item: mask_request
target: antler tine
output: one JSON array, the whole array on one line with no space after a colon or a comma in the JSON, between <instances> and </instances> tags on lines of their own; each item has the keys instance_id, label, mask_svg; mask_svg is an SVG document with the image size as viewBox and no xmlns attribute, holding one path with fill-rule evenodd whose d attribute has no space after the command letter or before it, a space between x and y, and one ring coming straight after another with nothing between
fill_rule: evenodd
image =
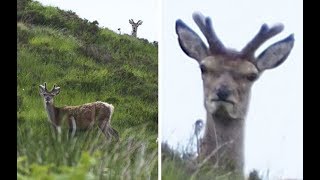
<instances>
[{"instance_id":1,"label":"antler tine","mask_svg":"<svg viewBox=\"0 0 320 180\"><path fill-rule=\"evenodd\" d=\"M45 81L44 84L45 91L49 91L47 89L47 86L45 85L47 85Z\"/></svg>"},{"instance_id":2,"label":"antler tine","mask_svg":"<svg viewBox=\"0 0 320 180\"><path fill-rule=\"evenodd\" d=\"M263 24L260 29L256 36L243 48L241 52L244 57L246 57L253 58L254 56L255 51L266 41L272 37L276 35L281 32L284 28L285 27L281 24L278 24L270 28L265 24Z\"/></svg>"},{"instance_id":3,"label":"antler tine","mask_svg":"<svg viewBox=\"0 0 320 180\"><path fill-rule=\"evenodd\" d=\"M214 31L212 24L211 19L208 17L205 18L201 13L197 12L198 13L193 13L193 18L196 23L206 38L209 45L210 51L213 53L220 53L225 52L225 48L221 41L219 39Z\"/></svg>"}]
</instances>

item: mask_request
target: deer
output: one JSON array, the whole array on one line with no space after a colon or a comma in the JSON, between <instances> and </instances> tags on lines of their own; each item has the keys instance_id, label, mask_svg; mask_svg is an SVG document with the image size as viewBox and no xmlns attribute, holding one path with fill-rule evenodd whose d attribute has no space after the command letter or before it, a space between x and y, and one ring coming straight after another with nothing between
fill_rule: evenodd
<instances>
[{"instance_id":1,"label":"deer","mask_svg":"<svg viewBox=\"0 0 320 180\"><path fill-rule=\"evenodd\" d=\"M137 32L138 26L142 24L144 22L140 20L139 19L137 23L134 22L133 19L130 19L129 22L132 26L132 30L131 34L133 37L137 37Z\"/></svg>"},{"instance_id":2,"label":"deer","mask_svg":"<svg viewBox=\"0 0 320 180\"><path fill-rule=\"evenodd\" d=\"M233 172L238 172L243 174L244 162L244 133L246 113L248 109L251 90L253 84L265 70L276 68L286 60L292 50L294 43L294 35L292 34L285 38L269 46L259 55L255 57L255 51L266 41L279 33L284 29L284 25L280 23L274 25L270 27L266 24L262 25L258 33L240 51L228 48L223 44L217 36L213 28L211 19L198 12L192 14L193 19L207 40L208 47L202 40L197 33L190 28L180 19L176 20L175 28L179 45L183 52L188 56L198 62L201 72L204 95L204 105L206 112L206 122L204 135L201 144L200 155L203 160L213 164L216 167L222 167Z\"/></svg>"},{"instance_id":3,"label":"deer","mask_svg":"<svg viewBox=\"0 0 320 180\"><path fill-rule=\"evenodd\" d=\"M47 113L48 120L54 128L58 135L62 134L61 133L61 127L67 127L71 133L71 137L74 137L76 130L87 130L91 128L95 123L99 128L108 139L114 137L118 142L119 138L119 134L116 130L112 128L110 124L112 115L114 111L114 106L105 102L98 101L76 106L72 106L56 107L53 100L55 96L60 93L60 87L54 85L51 91L47 91L46 83L45 81L44 85L39 85L40 91L40 95L43 97L45 109Z\"/></svg>"}]
</instances>

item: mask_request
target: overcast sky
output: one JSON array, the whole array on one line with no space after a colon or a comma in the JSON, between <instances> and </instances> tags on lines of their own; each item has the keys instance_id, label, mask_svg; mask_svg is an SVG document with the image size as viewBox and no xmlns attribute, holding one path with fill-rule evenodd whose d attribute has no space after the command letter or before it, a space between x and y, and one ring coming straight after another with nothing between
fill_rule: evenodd
<instances>
[{"instance_id":1,"label":"overcast sky","mask_svg":"<svg viewBox=\"0 0 320 180\"><path fill-rule=\"evenodd\" d=\"M246 159L246 171L256 168L266 173L269 168L270 176L303 178L303 132L303 119L302 92L303 79L302 70L303 66L302 7L302 0L222 0L177 0L173 1L167 0L116 0L112 1L100 0L38 0L44 4L57 6L62 9L74 11L81 17L91 21L97 20L100 26L106 27L116 32L119 27L123 33L131 34L129 19L142 20L143 24L138 29L138 37L146 38L150 41L159 40L160 55L159 64L159 105L160 137L162 141L166 141L175 148L177 144L184 144L190 136L192 125L198 118L205 119L205 110L203 104L203 97L202 82L197 62L184 54L179 46L175 32L175 21L180 18L205 40L192 19L192 13L199 10L206 16L210 16L216 32L225 45L239 50L255 35L263 23L270 25L279 22L283 23L285 27L283 32L270 40L258 49L257 54L271 44L293 33L295 37L295 45L288 59L280 66L275 69L266 71L253 86L250 105L246 123L245 155Z\"/></svg>"}]
</instances>

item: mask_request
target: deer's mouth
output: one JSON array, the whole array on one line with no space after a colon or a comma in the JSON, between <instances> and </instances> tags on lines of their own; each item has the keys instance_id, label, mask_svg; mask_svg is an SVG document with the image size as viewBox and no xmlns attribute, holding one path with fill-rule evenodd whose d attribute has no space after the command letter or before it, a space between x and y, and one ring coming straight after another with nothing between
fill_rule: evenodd
<instances>
[{"instance_id":1,"label":"deer's mouth","mask_svg":"<svg viewBox=\"0 0 320 180\"><path fill-rule=\"evenodd\" d=\"M235 103L233 101L229 100L213 99L211 99L211 102L222 103L230 104L234 105Z\"/></svg>"}]
</instances>

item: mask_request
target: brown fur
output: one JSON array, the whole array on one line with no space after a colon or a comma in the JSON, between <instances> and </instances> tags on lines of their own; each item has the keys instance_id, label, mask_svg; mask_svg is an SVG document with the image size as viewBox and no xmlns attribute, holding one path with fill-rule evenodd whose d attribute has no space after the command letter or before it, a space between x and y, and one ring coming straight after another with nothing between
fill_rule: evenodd
<instances>
[{"instance_id":1,"label":"brown fur","mask_svg":"<svg viewBox=\"0 0 320 180\"><path fill-rule=\"evenodd\" d=\"M244 136L245 118L248 108L251 88L256 79L261 75L264 70L274 68L281 64L288 56L293 46L294 40L292 35L270 46L257 57L254 57L255 50L268 39L282 31L283 25L277 25L270 28L264 24L256 36L240 52L226 48L218 38L211 26L211 19L199 13L194 13L193 18L208 41L210 47L207 47L200 37L181 20L176 20L176 32L178 36L178 42L183 51L190 57L196 60L199 64L202 72L202 76L204 93L204 103L207 113L207 121L200 151L200 157L203 159L211 159L212 163L217 164L228 169L243 172L244 162Z\"/></svg>"},{"instance_id":2,"label":"brown fur","mask_svg":"<svg viewBox=\"0 0 320 180\"><path fill-rule=\"evenodd\" d=\"M67 120L67 124L70 129L72 128L71 116L72 118L73 116L75 120L77 125L77 128L82 129L86 129L92 126L96 119L98 123L99 122L103 122L107 119L111 119L111 116L114 108L110 103L108 108L104 103L100 102L92 102L94 103L89 103L77 106L73 106L57 107L55 109L56 113L58 116L57 121L58 119L57 125L61 125L63 120ZM109 120L108 123L110 122Z\"/></svg>"},{"instance_id":3,"label":"brown fur","mask_svg":"<svg viewBox=\"0 0 320 180\"><path fill-rule=\"evenodd\" d=\"M73 106L55 107L53 101L53 97L60 92L60 88L56 88L55 86L51 92L46 91L46 83L45 86L40 85L40 94L44 97L45 103L45 107L47 111L48 117L53 126L57 128L62 126L67 128L72 131L79 130L86 130L90 128L96 124L102 131L106 137L110 137L114 136L118 140L118 132L110 126L111 119L114 109L113 105L103 102L99 101L91 103L87 103L82 105L77 106ZM73 129L74 124L76 125L76 129Z\"/></svg>"},{"instance_id":4,"label":"brown fur","mask_svg":"<svg viewBox=\"0 0 320 180\"><path fill-rule=\"evenodd\" d=\"M206 66L207 72L202 74L204 93L205 106L207 111L207 121L204 136L201 147L201 156L206 157L210 156L211 153L218 148L220 148L212 157L212 162L229 169L242 171L244 164L244 120L247 110L252 82L247 80L245 77L253 73L257 74L259 72L254 65L248 61L242 60L241 59L231 60L221 56L215 57L209 56L200 63ZM231 92L227 100L231 101L233 104L221 102L213 102L212 99L218 99L217 94L220 86L226 86Z\"/></svg>"}]
</instances>

